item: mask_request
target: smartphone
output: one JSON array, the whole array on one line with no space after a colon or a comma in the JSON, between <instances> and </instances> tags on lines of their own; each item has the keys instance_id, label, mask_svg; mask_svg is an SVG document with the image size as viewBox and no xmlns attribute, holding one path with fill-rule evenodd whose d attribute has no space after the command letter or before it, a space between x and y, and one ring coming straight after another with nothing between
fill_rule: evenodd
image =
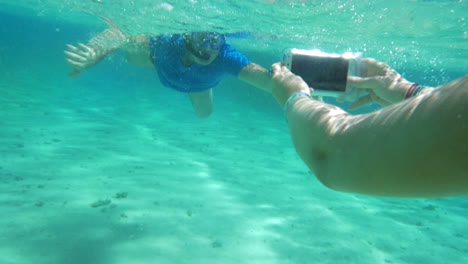
<instances>
[{"instance_id":1,"label":"smartphone","mask_svg":"<svg viewBox=\"0 0 468 264\"><path fill-rule=\"evenodd\" d=\"M360 60L362 57L362 53L353 53L335 54L325 53L318 50L302 50L293 48L287 51L284 55L283 61L292 73L300 76L314 90L313 94L320 96L341 97L345 95L349 98L357 96L355 90L347 85L347 76L360 76Z\"/></svg>"}]
</instances>

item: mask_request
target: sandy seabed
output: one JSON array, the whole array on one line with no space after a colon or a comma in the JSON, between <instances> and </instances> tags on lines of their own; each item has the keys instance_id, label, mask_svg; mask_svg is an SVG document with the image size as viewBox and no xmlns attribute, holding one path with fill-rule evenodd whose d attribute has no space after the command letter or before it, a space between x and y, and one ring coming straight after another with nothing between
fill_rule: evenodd
<instances>
[{"instance_id":1,"label":"sandy seabed","mask_svg":"<svg viewBox=\"0 0 468 264\"><path fill-rule=\"evenodd\" d=\"M127 90L114 94L95 88L103 85L97 81L64 81L59 85L54 81L45 84L34 78L20 81L6 78L0 82L0 210L0 264L70 264L211 263L266 263L270 264L299 263L420 263L431 264L468 262L468 201L464 198L434 199L396 199L369 197L332 191L321 185L297 157L291 144L286 124L280 112L254 107L252 102L242 103L238 98L226 98L216 93L214 114L208 120L198 120L193 114L188 100L184 95L165 90L157 95Z\"/></svg>"}]
</instances>

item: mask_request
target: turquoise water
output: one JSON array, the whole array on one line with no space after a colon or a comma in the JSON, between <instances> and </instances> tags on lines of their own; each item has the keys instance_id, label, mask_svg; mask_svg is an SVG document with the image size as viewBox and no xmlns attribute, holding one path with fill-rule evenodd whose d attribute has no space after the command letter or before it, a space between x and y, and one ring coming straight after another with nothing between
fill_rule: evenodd
<instances>
[{"instance_id":1,"label":"turquoise water","mask_svg":"<svg viewBox=\"0 0 468 264\"><path fill-rule=\"evenodd\" d=\"M296 156L281 110L271 96L229 77L214 90L214 114L206 120L197 119L186 96L161 86L153 69L136 68L127 64L120 53L114 54L76 79L68 78L69 66L64 62L63 53L66 44L84 42L107 27L102 19L110 19L128 34L181 32L200 29L224 32L252 32L254 38L227 40L257 63L266 67L280 60L285 48L316 48L329 52L362 51L364 55L385 61L412 81L434 86L462 76L468 71L468 2L464 1L243 1L112 1L108 0L70 1L8 1L0 0L0 70L0 193L0 263L11 264L48 263L95 264L174 263L464 263L468 261L468 202L467 198L417 199L380 198L335 192L322 186ZM360 112L369 112L379 107L371 106Z\"/></svg>"}]
</instances>

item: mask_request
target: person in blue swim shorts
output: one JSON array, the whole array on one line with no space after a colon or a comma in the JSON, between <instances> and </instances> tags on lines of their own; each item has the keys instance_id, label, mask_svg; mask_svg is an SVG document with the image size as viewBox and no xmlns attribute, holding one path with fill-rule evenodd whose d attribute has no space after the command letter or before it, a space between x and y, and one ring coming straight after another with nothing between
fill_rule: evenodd
<instances>
[{"instance_id":1,"label":"person in blue swim shorts","mask_svg":"<svg viewBox=\"0 0 468 264\"><path fill-rule=\"evenodd\" d=\"M141 35L135 36L126 36L116 27L111 27L89 41L88 44L68 45L65 54L68 63L73 69L69 76L75 77L88 68L96 64L108 55L120 49L124 50L128 62L135 65L155 68L162 84L167 87L188 94L197 116L203 118L208 117L212 112L212 88L216 87L227 74L236 76L241 80L261 89L270 92L270 84L271 76L266 69L252 62L244 55L227 43L224 35L213 32L193 32L181 34L171 34L152 36Z\"/></svg>"}]
</instances>

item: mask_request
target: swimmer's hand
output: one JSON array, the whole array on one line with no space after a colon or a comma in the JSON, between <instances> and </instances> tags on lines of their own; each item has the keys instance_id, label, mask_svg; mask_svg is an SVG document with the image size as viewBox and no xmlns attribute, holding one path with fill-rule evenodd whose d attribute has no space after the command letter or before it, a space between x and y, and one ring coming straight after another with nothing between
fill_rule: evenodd
<instances>
[{"instance_id":1,"label":"swimmer's hand","mask_svg":"<svg viewBox=\"0 0 468 264\"><path fill-rule=\"evenodd\" d=\"M384 106L401 101L405 98L406 93L412 84L404 78L388 65L374 59L367 58L362 60L362 77L348 77L348 84L353 87L366 91L369 94L360 98L348 107L352 110L362 107L371 103L377 103Z\"/></svg>"},{"instance_id":2,"label":"swimmer's hand","mask_svg":"<svg viewBox=\"0 0 468 264\"><path fill-rule=\"evenodd\" d=\"M76 77L83 71L99 62L101 58L97 54L96 50L89 46L81 43L77 45L79 46L67 45L67 49L68 50L64 51L66 58L67 63L72 67L72 72L68 73L70 77Z\"/></svg>"},{"instance_id":3,"label":"swimmer's hand","mask_svg":"<svg viewBox=\"0 0 468 264\"><path fill-rule=\"evenodd\" d=\"M272 94L280 105L282 108L290 96L298 92L302 92L311 95L311 90L301 77L294 74L286 67L284 63L277 63L272 65L272 73L273 71L272 80Z\"/></svg>"}]
</instances>

